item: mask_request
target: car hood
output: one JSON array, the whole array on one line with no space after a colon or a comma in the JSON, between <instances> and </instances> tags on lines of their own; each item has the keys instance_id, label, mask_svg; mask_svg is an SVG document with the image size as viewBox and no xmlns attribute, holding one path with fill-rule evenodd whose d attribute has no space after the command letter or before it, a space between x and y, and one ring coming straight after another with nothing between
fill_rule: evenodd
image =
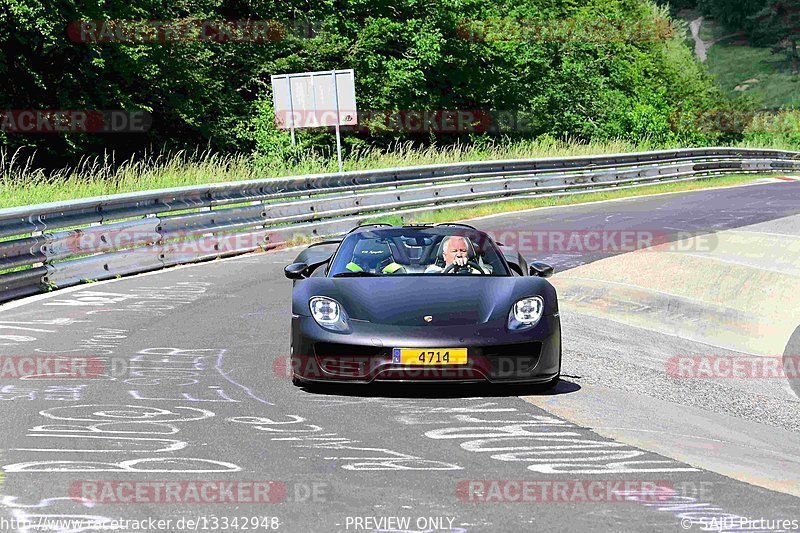
<instances>
[{"instance_id":1,"label":"car hood","mask_svg":"<svg viewBox=\"0 0 800 533\"><path fill-rule=\"evenodd\" d=\"M436 326L481 324L500 318L505 320L514 301L519 298L547 292L544 285L554 291L548 283L539 278L456 276L396 276L398 277L319 279L309 279L297 285L301 293L295 297L295 313L309 315L307 303L311 296L326 296L336 299L344 308L351 319L381 324L404 326Z\"/></svg>"}]
</instances>

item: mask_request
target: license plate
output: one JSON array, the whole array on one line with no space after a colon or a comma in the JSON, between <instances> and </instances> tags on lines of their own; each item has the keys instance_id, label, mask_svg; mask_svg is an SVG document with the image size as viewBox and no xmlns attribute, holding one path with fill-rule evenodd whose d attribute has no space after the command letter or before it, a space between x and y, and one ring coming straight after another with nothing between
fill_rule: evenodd
<instances>
[{"instance_id":1,"label":"license plate","mask_svg":"<svg viewBox=\"0 0 800 533\"><path fill-rule=\"evenodd\" d=\"M395 348L393 351L393 363L407 365L465 365L468 363L467 348L443 348L435 349L413 348Z\"/></svg>"}]
</instances>

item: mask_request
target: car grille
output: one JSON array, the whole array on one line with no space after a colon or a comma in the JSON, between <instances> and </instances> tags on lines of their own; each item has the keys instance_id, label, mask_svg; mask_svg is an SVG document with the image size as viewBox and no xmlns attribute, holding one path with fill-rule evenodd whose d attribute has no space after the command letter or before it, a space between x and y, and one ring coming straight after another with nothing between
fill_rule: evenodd
<instances>
[{"instance_id":1,"label":"car grille","mask_svg":"<svg viewBox=\"0 0 800 533\"><path fill-rule=\"evenodd\" d=\"M512 380L530 377L538 363L542 346L541 342L524 343L492 346L484 348L482 353L490 363L491 379L496 380Z\"/></svg>"},{"instance_id":2,"label":"car grille","mask_svg":"<svg viewBox=\"0 0 800 533\"><path fill-rule=\"evenodd\" d=\"M321 368L326 372L340 376L353 377L364 377L370 372L370 361L376 358L389 356L389 349L383 347L350 345L333 343L315 343L314 350Z\"/></svg>"},{"instance_id":3,"label":"car grille","mask_svg":"<svg viewBox=\"0 0 800 533\"><path fill-rule=\"evenodd\" d=\"M331 343L322 342L314 344L315 354L319 357L357 357L366 358L384 356L388 356L390 352L390 348L374 346L365 346Z\"/></svg>"}]
</instances>

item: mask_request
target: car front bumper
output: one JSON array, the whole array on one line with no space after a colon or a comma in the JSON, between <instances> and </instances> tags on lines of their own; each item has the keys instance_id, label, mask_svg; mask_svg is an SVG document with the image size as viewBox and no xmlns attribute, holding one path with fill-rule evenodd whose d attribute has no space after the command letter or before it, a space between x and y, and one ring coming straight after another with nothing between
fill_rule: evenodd
<instances>
[{"instance_id":1,"label":"car front bumper","mask_svg":"<svg viewBox=\"0 0 800 533\"><path fill-rule=\"evenodd\" d=\"M424 381L526 383L547 383L559 375L561 360L561 331L559 314L543 316L537 325L526 331L509 331L504 322L453 326L393 326L351 321L352 332L346 334L333 332L321 328L310 316L293 316L291 363L294 376L302 380L311 382L368 383L374 381L392 381L411 382ZM464 348L468 349L468 365L403 365L394 363L392 355L394 348Z\"/></svg>"}]
</instances>

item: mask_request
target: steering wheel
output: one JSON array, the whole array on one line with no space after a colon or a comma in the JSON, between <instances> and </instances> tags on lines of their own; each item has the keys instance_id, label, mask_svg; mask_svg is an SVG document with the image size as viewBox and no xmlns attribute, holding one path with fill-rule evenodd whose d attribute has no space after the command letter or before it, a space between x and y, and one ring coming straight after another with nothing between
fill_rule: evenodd
<instances>
[{"instance_id":1,"label":"steering wheel","mask_svg":"<svg viewBox=\"0 0 800 533\"><path fill-rule=\"evenodd\" d=\"M459 265L454 262L449 265L444 269L442 273L445 274L449 273L455 269L456 273L464 272L472 274L474 272L467 270L467 267L471 267L476 270L482 275L486 274L482 268L481 268L479 264L473 261L469 261L464 265Z\"/></svg>"}]
</instances>

